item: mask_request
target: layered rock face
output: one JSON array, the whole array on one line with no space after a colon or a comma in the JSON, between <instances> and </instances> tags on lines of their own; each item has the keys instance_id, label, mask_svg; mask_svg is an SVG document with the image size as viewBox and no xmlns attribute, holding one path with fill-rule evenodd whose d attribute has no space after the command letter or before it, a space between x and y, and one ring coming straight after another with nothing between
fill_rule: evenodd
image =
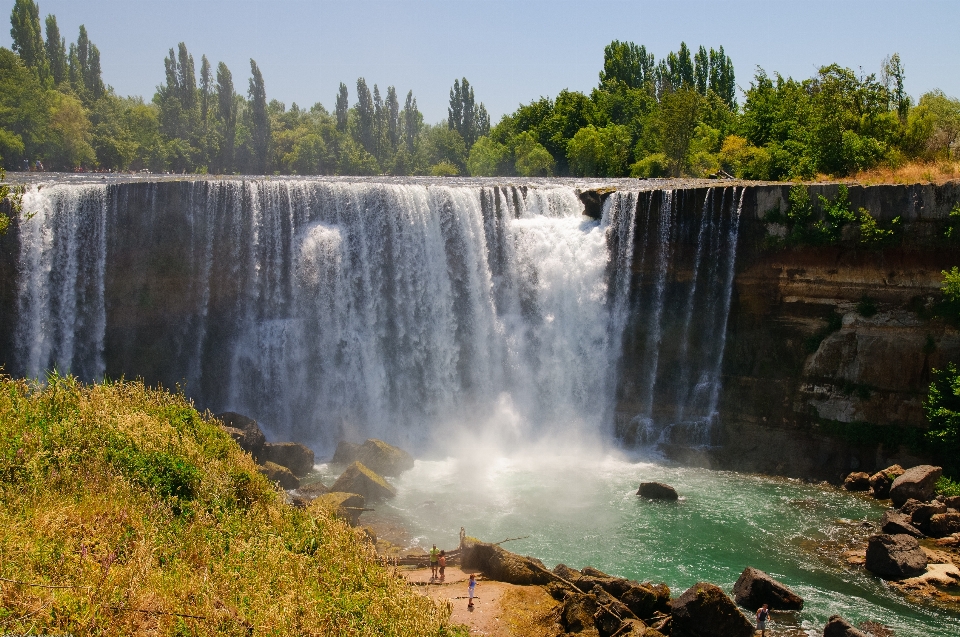
<instances>
[{"instance_id":1,"label":"layered rock face","mask_svg":"<svg viewBox=\"0 0 960 637\"><path fill-rule=\"evenodd\" d=\"M960 332L941 320L929 318L927 311L940 296L941 271L960 264L960 244L947 242L941 235L950 210L960 199L960 185L849 187L852 209L866 208L883 225L901 217L902 239L892 247L864 247L857 245L764 249L778 226L763 221L770 210L787 209L788 186L748 188L745 199L733 302L730 314L717 433L713 452L697 459L712 466L837 481L852 470L872 472L895 463L910 466L922 463L900 443L926 427L922 406L932 371L960 358ZM837 192L836 185L808 187L813 202L820 193L833 201Z\"/></svg>"}]
</instances>

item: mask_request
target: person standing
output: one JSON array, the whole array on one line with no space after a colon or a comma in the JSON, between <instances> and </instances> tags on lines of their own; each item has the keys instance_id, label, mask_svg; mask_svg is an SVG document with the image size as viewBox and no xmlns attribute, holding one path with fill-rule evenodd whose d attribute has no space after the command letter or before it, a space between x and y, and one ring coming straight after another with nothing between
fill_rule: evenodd
<instances>
[{"instance_id":1,"label":"person standing","mask_svg":"<svg viewBox=\"0 0 960 637\"><path fill-rule=\"evenodd\" d=\"M756 613L757 625L757 629L761 631L761 637L765 637L766 622L767 622L769 615L769 611L768 604L765 603Z\"/></svg>"},{"instance_id":2,"label":"person standing","mask_svg":"<svg viewBox=\"0 0 960 637\"><path fill-rule=\"evenodd\" d=\"M446 559L444 550L440 550L438 559L439 577L440 583L444 582L445 578L445 573Z\"/></svg>"},{"instance_id":3,"label":"person standing","mask_svg":"<svg viewBox=\"0 0 960 637\"><path fill-rule=\"evenodd\" d=\"M438 567L439 551L434 543L429 553L431 570L431 578L436 579L438 572Z\"/></svg>"},{"instance_id":4,"label":"person standing","mask_svg":"<svg viewBox=\"0 0 960 637\"><path fill-rule=\"evenodd\" d=\"M468 597L469 599L468 608L471 609L474 607L473 599L475 594L475 590L477 583L475 574L471 573L469 578L468 589Z\"/></svg>"}]
</instances>

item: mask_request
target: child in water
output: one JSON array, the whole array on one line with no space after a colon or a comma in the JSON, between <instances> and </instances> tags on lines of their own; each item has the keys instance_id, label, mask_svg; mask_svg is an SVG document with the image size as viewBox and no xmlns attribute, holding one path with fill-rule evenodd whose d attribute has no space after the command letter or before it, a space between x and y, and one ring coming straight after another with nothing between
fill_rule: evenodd
<instances>
[{"instance_id":1,"label":"child in water","mask_svg":"<svg viewBox=\"0 0 960 637\"><path fill-rule=\"evenodd\" d=\"M475 574L470 574L468 586L468 593L469 599L468 608L474 608L473 598L475 594L475 590L477 583Z\"/></svg>"}]
</instances>

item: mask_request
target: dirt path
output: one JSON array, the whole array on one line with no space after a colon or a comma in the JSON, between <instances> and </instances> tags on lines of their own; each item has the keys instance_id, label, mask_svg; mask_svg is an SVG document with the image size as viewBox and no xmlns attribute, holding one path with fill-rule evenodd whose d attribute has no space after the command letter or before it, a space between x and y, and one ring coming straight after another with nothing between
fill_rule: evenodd
<instances>
[{"instance_id":1,"label":"dirt path","mask_svg":"<svg viewBox=\"0 0 960 637\"><path fill-rule=\"evenodd\" d=\"M404 573L406 579L422 593L436 599L449 600L452 606L451 623L469 626L471 635L495 637L550 635L557 634L546 625L543 630L533 629L529 618L538 619L547 613L553 602L540 587L521 586L482 579L479 575L473 609L468 608L468 596L467 582L471 571L464 571L456 567L446 567L445 582L431 581L430 569L411 570ZM502 603L505 597L511 600L506 606Z\"/></svg>"}]
</instances>

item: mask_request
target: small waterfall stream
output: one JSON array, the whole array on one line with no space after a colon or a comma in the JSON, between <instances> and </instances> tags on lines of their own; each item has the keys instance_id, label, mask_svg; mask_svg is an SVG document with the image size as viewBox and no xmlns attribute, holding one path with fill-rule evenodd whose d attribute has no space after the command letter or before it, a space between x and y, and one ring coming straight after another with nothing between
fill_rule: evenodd
<instances>
[{"instance_id":1,"label":"small waterfall stream","mask_svg":"<svg viewBox=\"0 0 960 637\"><path fill-rule=\"evenodd\" d=\"M693 443L703 444L716 413L727 318L730 306L742 190L620 190L607 197L599 220L585 217L575 187L558 181L511 187L494 182L328 179L218 180L90 185L52 184L30 190L24 203L34 216L20 225L15 350L2 356L10 373L37 377L54 368L90 380L123 375L169 386L181 384L202 409L239 411L255 416L274 437L302 440L327 451L342 437L374 436L419 448L432 439L466 427L508 444L530 438L573 435L645 444L666 441L679 423L701 428Z\"/></svg>"}]
</instances>

